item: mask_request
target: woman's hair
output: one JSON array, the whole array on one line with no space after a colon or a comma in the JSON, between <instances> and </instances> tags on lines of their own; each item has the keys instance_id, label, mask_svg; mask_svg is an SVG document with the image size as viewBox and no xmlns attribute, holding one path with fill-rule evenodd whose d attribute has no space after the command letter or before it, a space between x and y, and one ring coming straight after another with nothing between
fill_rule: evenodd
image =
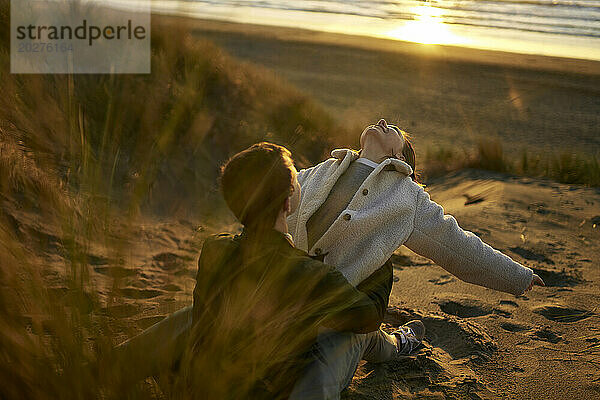
<instances>
[{"instance_id":1,"label":"woman's hair","mask_svg":"<svg viewBox=\"0 0 600 400\"><path fill-rule=\"evenodd\" d=\"M231 157L222 167L220 181L222 193L228 206L240 222L248 229L272 228L283 205L286 198L291 194L293 177L293 161L290 151L282 146L262 141Z\"/></svg>"},{"instance_id":2,"label":"woman's hair","mask_svg":"<svg viewBox=\"0 0 600 400\"><path fill-rule=\"evenodd\" d=\"M419 183L416 176L416 155L414 149L410 140L410 135L406 132L400 129L394 125L388 125L397 131L404 139L405 143L402 152L402 154L406 163L411 166L413 172L410 176L414 182Z\"/></svg>"}]
</instances>

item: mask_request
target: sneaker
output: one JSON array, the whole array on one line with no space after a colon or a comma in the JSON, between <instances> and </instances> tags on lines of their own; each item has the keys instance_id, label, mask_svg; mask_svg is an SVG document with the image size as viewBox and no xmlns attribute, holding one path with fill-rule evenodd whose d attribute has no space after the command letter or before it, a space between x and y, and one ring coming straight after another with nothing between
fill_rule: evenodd
<instances>
[{"instance_id":1,"label":"sneaker","mask_svg":"<svg viewBox=\"0 0 600 400\"><path fill-rule=\"evenodd\" d=\"M398 328L394 335L397 339L398 355L408 355L420 346L425 334L425 325L419 320L412 320Z\"/></svg>"}]
</instances>

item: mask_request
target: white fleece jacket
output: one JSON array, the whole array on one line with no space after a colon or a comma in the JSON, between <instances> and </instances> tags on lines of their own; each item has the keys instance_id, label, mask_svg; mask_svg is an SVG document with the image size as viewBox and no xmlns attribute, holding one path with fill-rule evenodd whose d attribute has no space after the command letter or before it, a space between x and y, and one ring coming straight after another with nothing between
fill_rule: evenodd
<instances>
[{"instance_id":1,"label":"white fleece jacket","mask_svg":"<svg viewBox=\"0 0 600 400\"><path fill-rule=\"evenodd\" d=\"M301 199L297 211L288 217L288 224L296 246L312 255L325 255L324 262L334 266L355 286L384 264L398 247L405 245L415 252L430 259L449 272L464 281L516 295L522 294L531 282L533 271L484 243L473 233L461 229L453 217L444 213L443 208L432 200L422 187L410 179L411 167L404 162L396 159L387 159L371 172L356 193L347 207L311 249L307 248L306 222L326 199L335 182L351 163L359 157L357 152L345 148L332 151L333 157L313 167L299 171L298 178L301 188Z\"/></svg>"}]
</instances>

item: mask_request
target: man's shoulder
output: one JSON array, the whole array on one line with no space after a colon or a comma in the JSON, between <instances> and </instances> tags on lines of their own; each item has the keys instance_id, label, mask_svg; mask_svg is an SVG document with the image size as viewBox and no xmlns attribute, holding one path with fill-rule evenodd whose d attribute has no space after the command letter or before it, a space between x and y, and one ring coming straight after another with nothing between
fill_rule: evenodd
<instances>
[{"instance_id":1,"label":"man's shoulder","mask_svg":"<svg viewBox=\"0 0 600 400\"><path fill-rule=\"evenodd\" d=\"M230 253L239 247L239 236L231 233L220 233L208 236L204 241L200 255L201 257L210 255Z\"/></svg>"},{"instance_id":2,"label":"man's shoulder","mask_svg":"<svg viewBox=\"0 0 600 400\"><path fill-rule=\"evenodd\" d=\"M230 254L239 249L241 236L239 234L225 233L209 235L205 240L202 248L201 255L209 256ZM296 266L310 269L314 271L317 270L327 271L333 268L319 260L308 255L308 253L295 247L289 246L284 246L277 249L279 255L278 259L281 263L285 260Z\"/></svg>"}]
</instances>

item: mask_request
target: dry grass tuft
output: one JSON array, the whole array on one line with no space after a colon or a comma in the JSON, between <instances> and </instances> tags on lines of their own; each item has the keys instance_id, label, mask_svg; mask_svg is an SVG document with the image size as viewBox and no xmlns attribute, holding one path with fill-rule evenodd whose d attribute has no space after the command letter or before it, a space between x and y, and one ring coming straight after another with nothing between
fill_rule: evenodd
<instances>
[{"instance_id":1,"label":"dry grass tuft","mask_svg":"<svg viewBox=\"0 0 600 400\"><path fill-rule=\"evenodd\" d=\"M481 140L475 151L468 151L451 148L428 149L424 162L424 178L430 178L442 175L449 172L467 168L473 168L518 175L550 179L558 182L570 184L579 184L596 187L600 187L600 165L597 157L587 157L566 151L541 155L527 150L523 150L520 157L510 157L505 154L501 143L497 140Z\"/></svg>"},{"instance_id":2,"label":"dry grass tuft","mask_svg":"<svg viewBox=\"0 0 600 400\"><path fill-rule=\"evenodd\" d=\"M128 232L139 214L213 216L221 211L214 182L219 167L229 156L257 141L270 140L290 148L301 165L318 162L333 147L327 133L342 130L310 99L262 68L238 63L209 42L195 40L187 30L163 26L155 18L152 35L152 75L14 75L0 71L0 195L0 378L0 398L139 399L165 397L153 381L131 385L135 364L117 367L113 346L123 339L129 320L106 312L107 305L121 304L118 280L110 293L99 293L90 280L89 249L95 244L107 249L109 259L121 259L128 242L138 239ZM9 0L0 0L0 38L8 39ZM51 259L54 267L61 262L60 287L49 288L46 273ZM8 40L0 40L0 63L9 66ZM116 233L113 220L117 219L123 232Z\"/></svg>"}]
</instances>

